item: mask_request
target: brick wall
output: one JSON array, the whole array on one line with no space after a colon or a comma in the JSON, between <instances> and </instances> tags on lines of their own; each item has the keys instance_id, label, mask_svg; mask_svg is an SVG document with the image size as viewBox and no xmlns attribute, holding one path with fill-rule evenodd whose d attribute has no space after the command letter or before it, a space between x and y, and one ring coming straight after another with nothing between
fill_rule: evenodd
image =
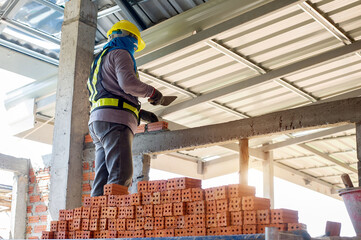
<instances>
[{"instance_id":1,"label":"brick wall","mask_svg":"<svg viewBox=\"0 0 361 240\"><path fill-rule=\"evenodd\" d=\"M88 148L85 148L83 152L83 170L82 189L82 200L84 200L84 197L90 196L90 194L95 174L95 161L94 163L95 157L95 149L92 147Z\"/></svg>"},{"instance_id":2,"label":"brick wall","mask_svg":"<svg viewBox=\"0 0 361 240\"><path fill-rule=\"evenodd\" d=\"M45 231L48 227L48 220L49 216L48 209L50 182L50 167L33 170L35 169L30 168L29 175L29 183L27 203L27 216L26 239L40 239L42 231Z\"/></svg>"}]
</instances>

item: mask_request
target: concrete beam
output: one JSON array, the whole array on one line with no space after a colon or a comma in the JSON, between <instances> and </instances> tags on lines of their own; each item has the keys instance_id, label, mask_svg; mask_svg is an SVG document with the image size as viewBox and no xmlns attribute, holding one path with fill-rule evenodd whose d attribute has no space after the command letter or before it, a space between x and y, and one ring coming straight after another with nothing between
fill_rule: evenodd
<instances>
[{"instance_id":1,"label":"concrete beam","mask_svg":"<svg viewBox=\"0 0 361 240\"><path fill-rule=\"evenodd\" d=\"M356 52L361 50L361 41L357 41L349 45L340 47L318 55L308 58L278 69L270 71L265 74L248 79L219 89L202 95L192 99L173 105L162 110L156 112L157 115L162 116L176 112L203 103L211 101L217 98L226 96L226 95L234 93L243 89L251 87L269 81L285 77L299 71L304 70L317 65L334 60L339 58Z\"/></svg>"},{"instance_id":2,"label":"concrete beam","mask_svg":"<svg viewBox=\"0 0 361 240\"><path fill-rule=\"evenodd\" d=\"M27 202L26 202L28 190L28 181L29 183L28 175L20 174L14 174L14 177L12 193L11 214L11 222L10 226L12 239L25 239L26 226L27 222Z\"/></svg>"},{"instance_id":3,"label":"concrete beam","mask_svg":"<svg viewBox=\"0 0 361 240\"><path fill-rule=\"evenodd\" d=\"M93 57L95 33L96 33L97 11L96 4L88 0L73 0L66 3L64 14L64 20L62 28L62 34L60 55L59 74L57 86L55 122L54 127L50 193L49 198L49 210L52 219L57 220L59 210L75 208L81 206L82 190L82 158L84 137L88 130L88 122L89 110L88 93L86 89L86 82L90 72L90 68Z\"/></svg>"},{"instance_id":4,"label":"concrete beam","mask_svg":"<svg viewBox=\"0 0 361 240\"><path fill-rule=\"evenodd\" d=\"M19 174L28 175L29 171L29 161L28 159L18 158L12 156L1 154L0 155L0 169L3 170L14 172L14 173Z\"/></svg>"},{"instance_id":5,"label":"concrete beam","mask_svg":"<svg viewBox=\"0 0 361 240\"><path fill-rule=\"evenodd\" d=\"M352 98L343 100L312 105L266 114L261 116L233 121L225 123L211 125L188 129L165 132L144 134L134 138L133 150L133 154L148 153L162 153L185 149L203 147L217 144L223 142L235 141L241 138L247 138L271 134L281 132L294 132L298 130L306 130L318 127L322 127L336 125L342 125L348 123L354 123L360 121L361 117L361 112L358 110L361 103L361 98Z\"/></svg>"}]
</instances>

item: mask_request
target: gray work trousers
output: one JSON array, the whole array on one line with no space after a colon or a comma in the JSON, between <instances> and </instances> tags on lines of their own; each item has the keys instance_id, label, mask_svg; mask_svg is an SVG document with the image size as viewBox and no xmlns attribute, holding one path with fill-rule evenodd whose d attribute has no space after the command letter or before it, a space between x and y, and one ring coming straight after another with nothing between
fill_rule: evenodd
<instances>
[{"instance_id":1,"label":"gray work trousers","mask_svg":"<svg viewBox=\"0 0 361 240\"><path fill-rule=\"evenodd\" d=\"M95 145L95 176L91 192L91 196L99 196L103 195L103 189L104 185L113 183L125 186L129 186L132 181L133 168L132 157L132 143L134 135L130 129L124 125L115 123L100 121L95 121L89 125L89 131Z\"/></svg>"}]
</instances>

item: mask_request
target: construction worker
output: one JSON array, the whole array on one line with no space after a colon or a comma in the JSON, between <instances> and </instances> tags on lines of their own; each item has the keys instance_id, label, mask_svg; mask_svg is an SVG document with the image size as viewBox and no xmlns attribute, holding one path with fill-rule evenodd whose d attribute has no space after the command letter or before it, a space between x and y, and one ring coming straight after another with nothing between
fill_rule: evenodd
<instances>
[{"instance_id":1,"label":"construction worker","mask_svg":"<svg viewBox=\"0 0 361 240\"><path fill-rule=\"evenodd\" d=\"M157 115L141 109L140 103L138 97L148 98L152 105L157 105L162 103L163 96L158 90L151 86L140 81L137 71L136 63L133 55L135 51L140 51L146 46L137 27L129 21L122 20L118 22L107 32L108 42L104 47L102 52L95 57L91 69L91 73L87 83L90 96L91 110L89 122L89 131L95 145L95 176L91 193L91 196L98 196L103 195L103 189L104 185L113 183L122 185L127 187L131 184L133 171L132 154L132 143L135 131L141 119L147 122L154 122L158 121Z\"/></svg>"}]
</instances>

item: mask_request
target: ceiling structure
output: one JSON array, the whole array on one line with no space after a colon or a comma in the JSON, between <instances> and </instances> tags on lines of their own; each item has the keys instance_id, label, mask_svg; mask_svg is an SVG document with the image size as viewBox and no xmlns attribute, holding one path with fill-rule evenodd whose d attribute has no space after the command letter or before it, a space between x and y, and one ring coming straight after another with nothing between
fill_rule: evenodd
<instances>
[{"instance_id":1,"label":"ceiling structure","mask_svg":"<svg viewBox=\"0 0 361 240\"><path fill-rule=\"evenodd\" d=\"M361 96L361 0L323 0L301 1L292 0L276 1L262 0L256 1L222 0L198 1L194 0L142 1L101 0L97 3L99 8L95 52L100 51L106 40L105 33L119 19L128 19L137 24L147 45L146 49L136 56L141 80L154 86L166 95L178 95L177 101L169 107L154 107L143 100L143 108L153 111L170 123L171 129L190 128L257 116L277 111L328 101ZM63 5L62 1L33 0L0 1L0 44L5 48L0 48L1 54L8 54L8 58L1 61L1 67L34 78L35 82L9 93L6 102L9 112L23 105L30 106L31 111L25 111L12 122L17 129L17 136L44 142L51 143L55 108L55 97ZM348 173L353 181L357 181L357 165L355 128L353 124L335 127L250 139L251 166L260 169L264 152L272 150L276 176L337 198L336 190L343 187L340 177L342 173ZM238 143L228 143L223 145L159 155L152 161L152 167L204 179L234 172L238 169ZM13 62L33 64L31 68L13 68ZM206 174L201 168L209 169Z\"/></svg>"},{"instance_id":2,"label":"ceiling structure","mask_svg":"<svg viewBox=\"0 0 361 240\"><path fill-rule=\"evenodd\" d=\"M12 186L4 185L5 184L0 184L0 212L6 211L4 212L11 211L12 192Z\"/></svg>"}]
</instances>

